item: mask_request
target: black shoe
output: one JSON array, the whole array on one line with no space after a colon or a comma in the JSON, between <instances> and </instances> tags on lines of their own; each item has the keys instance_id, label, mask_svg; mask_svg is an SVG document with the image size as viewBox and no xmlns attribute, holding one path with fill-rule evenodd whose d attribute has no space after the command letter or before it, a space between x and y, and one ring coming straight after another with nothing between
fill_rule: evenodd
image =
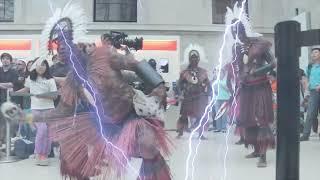
<instances>
[{"instance_id":1,"label":"black shoe","mask_svg":"<svg viewBox=\"0 0 320 180\"><path fill-rule=\"evenodd\" d=\"M176 138L179 139L183 136L183 131L179 130L178 131L178 136L177 134Z\"/></svg>"},{"instance_id":2,"label":"black shoe","mask_svg":"<svg viewBox=\"0 0 320 180\"><path fill-rule=\"evenodd\" d=\"M250 154L245 156L246 160L247 159L257 158L260 157L258 153L254 152Z\"/></svg>"},{"instance_id":3,"label":"black shoe","mask_svg":"<svg viewBox=\"0 0 320 180\"><path fill-rule=\"evenodd\" d=\"M300 142L305 141L309 141L309 137L308 137L304 135L300 137Z\"/></svg>"},{"instance_id":4,"label":"black shoe","mask_svg":"<svg viewBox=\"0 0 320 180\"><path fill-rule=\"evenodd\" d=\"M242 139L239 140L239 141L234 144L239 145L243 145L244 144L244 140Z\"/></svg>"},{"instance_id":5,"label":"black shoe","mask_svg":"<svg viewBox=\"0 0 320 180\"><path fill-rule=\"evenodd\" d=\"M258 169L259 168L263 168L267 167L267 163L266 160L260 158L257 164Z\"/></svg>"},{"instance_id":6,"label":"black shoe","mask_svg":"<svg viewBox=\"0 0 320 180\"><path fill-rule=\"evenodd\" d=\"M202 136L198 138L201 140L208 140L208 138L206 138L206 137L202 135Z\"/></svg>"},{"instance_id":7,"label":"black shoe","mask_svg":"<svg viewBox=\"0 0 320 180\"><path fill-rule=\"evenodd\" d=\"M220 132L222 131L220 130L214 130L215 133Z\"/></svg>"}]
</instances>

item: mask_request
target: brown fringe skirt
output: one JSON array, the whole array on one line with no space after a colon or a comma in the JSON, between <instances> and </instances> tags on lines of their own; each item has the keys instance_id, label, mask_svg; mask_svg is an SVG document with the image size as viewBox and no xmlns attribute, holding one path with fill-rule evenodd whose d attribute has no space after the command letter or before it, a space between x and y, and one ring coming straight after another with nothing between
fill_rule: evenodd
<instances>
[{"instance_id":1,"label":"brown fringe skirt","mask_svg":"<svg viewBox=\"0 0 320 180\"><path fill-rule=\"evenodd\" d=\"M244 129L244 135L246 148L250 145L254 146L258 152L258 153L263 154L270 148L275 148L275 138L273 132L272 134L271 126L274 120L274 115L272 105L272 92L270 84L268 81L263 81L253 84L246 84L241 88L240 93L240 99L239 120L238 125Z\"/></svg>"},{"instance_id":2,"label":"brown fringe skirt","mask_svg":"<svg viewBox=\"0 0 320 180\"><path fill-rule=\"evenodd\" d=\"M144 129L147 129L152 132L155 138L150 140L155 148L165 155L169 155L169 147L170 141L166 133L163 129L160 121L156 119L130 119L119 125L111 125L112 128L106 128L105 131L111 130L104 133L107 139L107 140L102 137L99 126L92 120L93 114L89 113L86 113L75 116L53 121L49 124L50 126L51 137L60 144L61 152L60 158L61 160L61 174L65 177L69 177L78 179L82 179L86 177L103 176L103 179L115 179L122 178L125 172L127 167L131 170L127 165L130 158L139 156L139 138L142 136L149 136L143 133ZM127 160L124 156L128 157Z\"/></svg>"}]
</instances>

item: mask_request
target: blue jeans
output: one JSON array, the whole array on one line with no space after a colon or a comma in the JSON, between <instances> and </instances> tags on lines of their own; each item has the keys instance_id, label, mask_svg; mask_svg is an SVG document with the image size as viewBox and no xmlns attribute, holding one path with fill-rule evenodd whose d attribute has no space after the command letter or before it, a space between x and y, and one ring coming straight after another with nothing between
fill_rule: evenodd
<instances>
[{"instance_id":1,"label":"blue jeans","mask_svg":"<svg viewBox=\"0 0 320 180\"><path fill-rule=\"evenodd\" d=\"M304 136L309 137L311 133L311 129L313 120L317 118L318 114L319 105L320 97L320 93L315 90L311 90L310 92L310 96L308 105L307 114L306 120L303 133Z\"/></svg>"},{"instance_id":2,"label":"blue jeans","mask_svg":"<svg viewBox=\"0 0 320 180\"><path fill-rule=\"evenodd\" d=\"M228 116L226 111L220 118L216 120L216 129L219 130L226 130L227 120ZM216 104L215 105L216 114L218 112L220 107L222 106L224 102L227 102L224 100L217 100Z\"/></svg>"}]
</instances>

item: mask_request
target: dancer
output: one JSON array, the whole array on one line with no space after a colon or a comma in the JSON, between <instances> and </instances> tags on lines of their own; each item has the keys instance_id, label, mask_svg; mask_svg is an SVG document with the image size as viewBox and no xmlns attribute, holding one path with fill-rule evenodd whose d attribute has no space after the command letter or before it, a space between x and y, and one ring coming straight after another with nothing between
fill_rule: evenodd
<instances>
[{"instance_id":1,"label":"dancer","mask_svg":"<svg viewBox=\"0 0 320 180\"><path fill-rule=\"evenodd\" d=\"M245 134L244 138L246 147L250 145L254 147L254 152L247 156L247 158L254 158L259 157L257 167L267 167L266 156L267 148L274 148L275 142L270 126L273 122L272 95L270 84L267 77L267 73L275 67L275 63L270 51L271 43L263 39L254 36L258 34L252 33L249 21L247 16L244 12L240 19L236 19L240 16L232 12L241 12L236 2L233 11L228 8L227 19L227 24L234 24L231 29L232 35L236 42L233 48L233 57L239 68L238 76L240 80L239 99L240 103L238 124L245 129Z\"/></svg>"},{"instance_id":2,"label":"dancer","mask_svg":"<svg viewBox=\"0 0 320 180\"><path fill-rule=\"evenodd\" d=\"M102 46L95 48L90 54L86 54L74 43L86 40L80 39L85 37L85 24L83 11L79 6L69 4L61 11L56 11L55 16L51 18L43 31L42 37L46 39L41 44L45 46L48 42L57 42L59 55L70 65L75 69L67 75L66 81L61 88L61 99L57 108L40 116L35 113L33 121L40 121L44 118L51 119L49 123L54 139L59 142L61 149L61 172L63 176L82 180L101 175L103 179L115 179L122 178L126 170L134 173L125 156L129 159L132 157L143 158L138 180L170 180L171 176L167 165L162 155L169 155L169 141L165 132L162 127L162 116L166 98L166 89L160 75L153 70L146 61L137 62L132 55L123 55L116 52L110 39L106 39ZM122 77L121 70L131 70L136 72L144 82L154 88L150 96L146 96L140 91L134 90ZM75 115L76 106L79 99L85 100L91 104L90 111ZM43 49L45 52L44 57L47 53L47 49Z\"/></svg>"},{"instance_id":3,"label":"dancer","mask_svg":"<svg viewBox=\"0 0 320 180\"><path fill-rule=\"evenodd\" d=\"M192 127L196 127L198 126L203 115L206 107L208 103L208 97L211 91L210 80L209 82L208 76L206 70L198 66L201 56L199 52L201 52L198 46L190 47L190 51L188 51L189 64L187 68L181 72L179 81L178 82L178 87L180 88L182 99L180 114L177 125L177 130L178 134L177 138L179 138L183 135L183 131L188 129L188 118L195 118L196 120ZM203 135L203 123L199 129L199 138L206 139Z\"/></svg>"}]
</instances>

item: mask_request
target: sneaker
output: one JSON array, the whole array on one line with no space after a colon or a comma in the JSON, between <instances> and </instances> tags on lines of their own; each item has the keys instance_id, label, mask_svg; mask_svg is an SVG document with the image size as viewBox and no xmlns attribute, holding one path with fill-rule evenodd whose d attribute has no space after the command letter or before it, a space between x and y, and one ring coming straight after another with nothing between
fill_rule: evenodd
<instances>
[{"instance_id":1,"label":"sneaker","mask_svg":"<svg viewBox=\"0 0 320 180\"><path fill-rule=\"evenodd\" d=\"M35 163L36 165L41 166L48 166L49 164L49 160L47 156L39 155L40 154L35 154L35 161L36 159Z\"/></svg>"},{"instance_id":2,"label":"sneaker","mask_svg":"<svg viewBox=\"0 0 320 180\"><path fill-rule=\"evenodd\" d=\"M263 168L267 167L267 162L262 160L259 160L258 164L257 162L257 167L259 168Z\"/></svg>"},{"instance_id":3,"label":"sneaker","mask_svg":"<svg viewBox=\"0 0 320 180\"><path fill-rule=\"evenodd\" d=\"M208 138L206 138L206 137L202 135L202 136L198 138L201 140L208 140Z\"/></svg>"},{"instance_id":4,"label":"sneaker","mask_svg":"<svg viewBox=\"0 0 320 180\"><path fill-rule=\"evenodd\" d=\"M258 158L259 156L259 154L255 152L254 152L250 154L245 156L246 159Z\"/></svg>"},{"instance_id":5,"label":"sneaker","mask_svg":"<svg viewBox=\"0 0 320 180\"><path fill-rule=\"evenodd\" d=\"M49 164L49 159L47 158L45 159L37 160L37 165L40 166L48 166Z\"/></svg>"}]
</instances>

